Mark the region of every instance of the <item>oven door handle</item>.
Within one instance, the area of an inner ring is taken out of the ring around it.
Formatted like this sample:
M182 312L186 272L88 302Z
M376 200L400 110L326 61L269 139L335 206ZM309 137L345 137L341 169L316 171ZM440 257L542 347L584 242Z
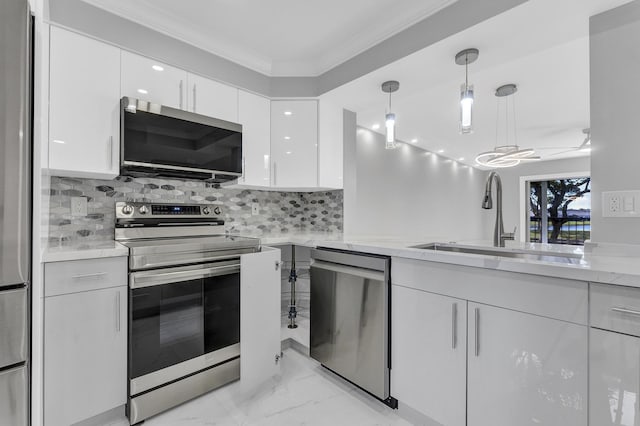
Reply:
M185 281L224 275L240 272L240 263L214 267L209 267L202 269L194 269L182 271L158 272L147 271L130 274L130 288L134 289L148 287Z

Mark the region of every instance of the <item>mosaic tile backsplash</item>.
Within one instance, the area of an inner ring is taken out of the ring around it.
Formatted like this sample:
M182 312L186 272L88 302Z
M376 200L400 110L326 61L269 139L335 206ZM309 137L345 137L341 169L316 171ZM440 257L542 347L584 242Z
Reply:
M226 231L257 236L293 232L342 232L343 222L343 190L312 192L281 192L226 188L204 182L145 178L119 177L112 181L58 177L52 177L50 190L44 195L49 197L49 213L47 218L49 229L48 246L54 246L100 240L112 240L114 236L115 206L116 201L132 201L211 204L223 206L223 217ZM88 197L88 215L84 217L71 216L71 197ZM259 203L259 215L252 215L251 203Z

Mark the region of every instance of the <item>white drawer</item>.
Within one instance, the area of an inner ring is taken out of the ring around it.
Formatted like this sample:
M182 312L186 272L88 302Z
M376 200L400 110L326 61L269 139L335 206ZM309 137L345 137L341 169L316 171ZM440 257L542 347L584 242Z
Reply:
M640 336L640 288L626 287L621 286L591 283L590 288L590 318L591 326L623 333L636 336Z
M127 257L111 257L107 258L47 263L46 262L44 279L45 283L45 297L120 286L127 285Z

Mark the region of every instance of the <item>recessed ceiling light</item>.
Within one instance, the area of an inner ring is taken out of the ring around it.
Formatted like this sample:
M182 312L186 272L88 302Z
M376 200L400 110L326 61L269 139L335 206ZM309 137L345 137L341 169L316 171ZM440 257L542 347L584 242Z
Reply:
M438 149L438 153L444 153L444 149L440 149L439 151Z
M465 158L464 157L460 157L459 159L458 157L458 161L464 161Z
M292 112L290 111L285 111L284 114L286 116L291 116L292 114Z
M65 144L65 141L61 140L58 140L54 139L53 142L56 143L61 144Z
M292 152L291 151L287 151L286 154L291 154Z
M411 140L411 143L415 143L414 144L418 142L418 140L419 139L415 138Z
M372 129L374 130L378 130L380 128L380 124L376 123L372 125Z
M162 71L165 69L162 66L158 65L153 65L152 68L153 70L158 71Z
M289 140L292 138L289 136L285 136L284 138L285 140Z
M137 89L137 92L141 94L148 94L148 91L144 89Z

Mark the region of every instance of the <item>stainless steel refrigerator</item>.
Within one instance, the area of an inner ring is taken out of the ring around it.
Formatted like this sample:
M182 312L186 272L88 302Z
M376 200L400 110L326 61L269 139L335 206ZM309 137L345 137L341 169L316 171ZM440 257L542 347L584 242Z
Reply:
M32 163L31 156L32 136L32 81L31 62L32 54L31 17L27 0L1 0L0 5L0 425L26 425L29 421L29 349L30 327L29 323L31 251L31 209L32 187L31 183Z

